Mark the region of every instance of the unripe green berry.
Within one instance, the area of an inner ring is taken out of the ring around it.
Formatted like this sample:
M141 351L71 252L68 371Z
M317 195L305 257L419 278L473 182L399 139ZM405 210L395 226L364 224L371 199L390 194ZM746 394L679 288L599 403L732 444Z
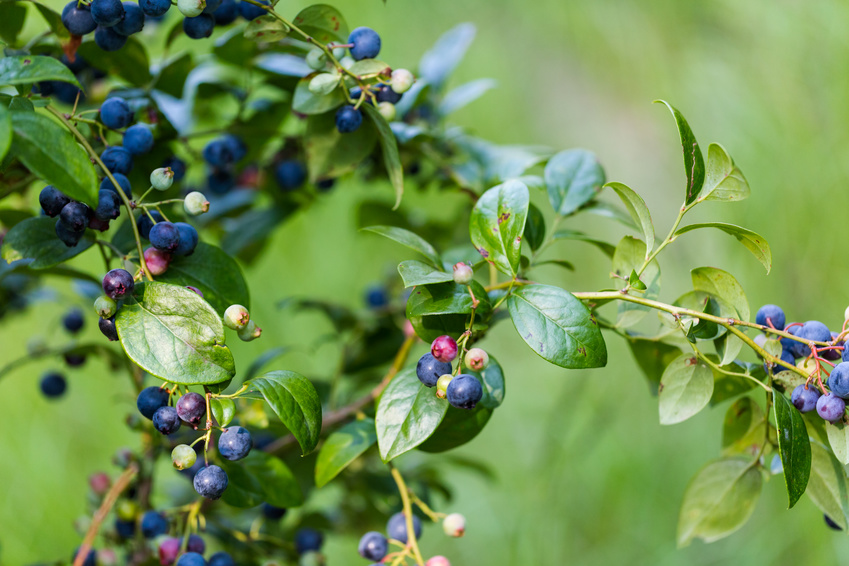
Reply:
M327 62L327 58L325 53L319 49L312 49L307 55L305 59L306 62L309 67L315 70L320 70L325 68Z
M378 104L378 111L388 123L394 120L396 116L396 110L395 105L387 101L383 101Z
M453 274L455 283L462 285L466 285L470 283L474 276L474 272L471 266L463 262L459 262L453 266Z
M187 469L191 467L195 464L197 457L195 450L188 445L184 444L180 444L173 449L171 455L173 465L176 469L181 470Z
M339 60L345 57L347 52L345 48L339 47L335 47L332 51L333 56L338 60Z
M196 17L200 15L206 7L206 0L177 0L177 9L186 17Z
M450 383L453 379L453 376L450 374L445 374L440 376L437 382L436 389L437 389L436 394L438 398L443 399L447 396L447 388Z
M240 330L246 327L250 320L250 314L247 308L241 305L235 304L229 306L225 311L223 319L224 325L233 330Z
M94 305L95 310L99 317L104 318L110 318L117 312L117 303L112 299L104 295L101 295L95 300Z
M203 194L197 191L192 191L184 198L184 209L186 213L192 216L196 216L209 211L209 202Z
M351 65L352 67L356 61L351 57L350 56L346 56L339 60L340 65L345 69L350 69Z
M796 367L804 372L809 375L817 370L817 362L812 359L804 358L796 363ZM776 372L784 370L782 366L777 366L779 369L776 370Z
M415 78L409 70L405 69L395 69L392 73L391 81L390 85L393 91L400 94L407 92L412 86L415 81Z
M128 521L136 520L135 519L139 511L139 505L134 501L126 499L120 501L116 507L116 514L121 520Z
M259 326L257 326L253 320L249 320L246 326L238 331L238 337L243 341L248 342L260 337L262 330Z
M174 174L170 167L166 167L164 168L158 168L153 171L150 176L150 183L153 188L160 191L164 191L168 189L172 186L174 178Z
M465 357L465 365L475 371L480 371L486 368L489 363L489 356L485 351L479 348L473 348L468 350Z
M462 537L465 533L465 525L466 521L464 515L457 513L453 513L445 517L442 524L445 534L452 537Z

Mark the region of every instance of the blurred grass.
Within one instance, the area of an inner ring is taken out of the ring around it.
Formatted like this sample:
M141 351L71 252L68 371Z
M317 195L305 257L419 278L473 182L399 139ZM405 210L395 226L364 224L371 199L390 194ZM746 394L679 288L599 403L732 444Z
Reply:
M665 299L671 301L690 286L688 269L709 264L729 270L741 281L754 308L765 301L783 304L791 320L818 318L836 327L849 298L838 267L845 244L849 139L847 5L839 2L707 2L580 0L566 3L474 0L417 2L338 1L351 26L368 25L381 32L387 59L410 68L443 30L465 20L478 24L478 37L453 83L486 76L498 79L500 88L456 115L457 121L486 138L503 143L547 144L556 149L582 146L598 153L611 179L626 182L646 197L659 233L665 233L684 193L680 149L671 117L651 100L663 97L684 112L701 143L720 142L730 151L753 187L752 198L736 205L708 204L695 209L692 220L720 220L743 224L763 234L772 244L774 265L770 276L735 240L720 233L692 234L676 242L662 260ZM493 465L498 479L494 484L460 471L450 476L458 497L449 510L465 512L470 524L465 539L447 541L436 526L425 528L424 553L448 555L455 564L726 564L839 563L846 542L824 527L821 515L806 497L788 513L781 478L768 482L752 521L725 541L675 550L677 511L687 481L706 461L718 456L723 405L673 428L658 426L656 404L625 347L611 336L609 366L601 371L569 372L550 366L532 354L505 322L483 344L502 362L508 382L506 402L479 438L460 451ZM135 441L120 421L133 408L125 384L91 361L82 369L69 371L69 396L52 404L37 395L38 375L53 364L37 363L0 381L0 410L5 422L0 439L0 562L11 565L63 557L79 542L71 521L84 510L85 477L108 466L112 452ZM320 332L322 323L309 317L285 318L270 305L289 295L311 294L351 303L360 302L363 289L407 256L400 247L354 232L353 204L359 196L389 195L385 186L363 186L349 180L306 214L300 214L275 234L271 253L248 272L256 317L265 323L263 340L233 346L240 365L271 345L300 343L306 331ZM63 308L51 303L0 324L3 362L21 354L32 333L63 341L56 327ZM576 273L543 272L544 276L575 291L608 285L608 263L595 251L574 243L558 245L556 255L580 266ZM276 364L308 374L322 370L320 357L298 350ZM327 546L331 564L354 564L354 538L331 538ZM618 225L582 218L571 226L614 240L625 233ZM89 315L86 335L96 339L93 313L81 303ZM97 271L98 261L93 251L79 260ZM427 214L438 214L440 203L431 201ZM293 16L303 1L282 9Z

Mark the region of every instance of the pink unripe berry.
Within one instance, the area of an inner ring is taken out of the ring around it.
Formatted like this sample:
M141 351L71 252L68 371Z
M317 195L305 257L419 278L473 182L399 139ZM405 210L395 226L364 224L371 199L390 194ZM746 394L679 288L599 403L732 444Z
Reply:
M164 274L167 270L170 264L171 258L171 254L149 246L144 252L145 263L146 263L151 274L155 276Z
M449 363L453 361L457 356L458 350L457 342L449 336L444 335L437 338L432 342L431 351L432 355L438 360L442 362Z
M453 266L453 275L455 283L462 285L466 285L470 283L474 275L474 271L467 263L459 262Z
M443 556L435 556L426 561L426 566L451 566L449 560Z
M158 551L161 566L169 566L174 564L180 551L181 539L177 538L167 538L160 545Z
M250 314L246 307L238 304L233 304L226 309L223 318L223 323L227 327L238 331L244 329L248 324L250 320Z
M443 521L443 529L446 535L453 537L462 537L465 533L465 518L462 514L454 513L445 517Z
M403 333L406 338L411 338L415 336L415 332L414 328L412 324L409 320L405 320L403 326Z
M489 356L485 351L479 348L473 348L468 350L465 357L465 362L466 366L476 371L480 371L486 368L489 363Z
M103 495L108 491L111 486L111 481L108 475L103 472L98 472L93 474L89 478L89 484L93 492L98 495Z

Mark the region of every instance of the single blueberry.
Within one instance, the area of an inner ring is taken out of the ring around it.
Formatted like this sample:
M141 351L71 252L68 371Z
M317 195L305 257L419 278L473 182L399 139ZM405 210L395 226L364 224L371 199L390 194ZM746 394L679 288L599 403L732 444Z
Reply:
M406 518L403 512L398 512L389 518L386 528L387 536L391 539L397 540L405 544L408 542L407 531ZM420 520L417 516L413 515L412 519L414 532L416 539L420 539L422 534L422 525Z
M154 221L157 223L162 222L164 219L159 211L151 211L149 215L145 213L141 214L137 220L137 226L142 238L149 239L150 231L154 225ZM150 220L152 216L153 220Z
M763 305L757 312L756 317L756 323L763 326L772 327L776 329L784 329L786 322L785 314L779 306L771 304Z
M131 153L121 146L110 146L103 151L101 155L101 159L109 171L113 173L119 173L125 175L129 174L133 168L133 161Z
M797 335L801 338L811 341L828 342L831 340L831 332L825 324L814 320L805 323ZM807 350L806 355L810 353L808 347Z
M206 6L203 11L203 13L210 14L214 17L214 13L218 8L221 4L223 0L207 0Z
M165 516L155 511L148 511L143 516L141 522L141 528L143 536L148 539L154 538L167 533L169 525Z
M170 395L166 389L154 386L143 389L137 397L137 407L140 413L146 418L151 419L156 411L160 408L168 405Z
M240 16L239 5L235 0L223 0L219 6L213 13L214 18L217 26L224 26L232 23Z
M207 187L211 193L221 195L226 193L232 189L236 184L236 177L227 169L215 169L211 170L207 178Z
M79 367L85 364L86 358L85 354L74 352L68 352L63 355L64 362L70 367Z
M156 410L152 419L154 428L164 435L171 434L179 430L181 423L176 411L173 407L167 406L163 406Z
M287 191L294 190L302 186L306 180L307 176L307 171L305 166L301 161L292 159L280 162L275 169L275 178L280 188Z
M389 302L389 297L386 288L381 285L376 285L367 289L365 298L368 306L377 309L382 308L387 306Z
M171 5L170 0L139 0L139 5L145 14L147 16L157 18L165 14L170 9Z
M84 319L82 311L77 308L75 308L66 313L62 320L63 325L65 329L72 333L77 333L84 327Z
M204 540L200 536L196 534L191 534L188 541L187 550L189 552L194 552L202 555L205 553L206 547Z
M372 531L363 535L359 541L358 552L362 557L372 561L379 562L385 557L388 551L388 542L385 536L378 532Z
M174 254L182 256L187 256L193 253L199 241L199 238L197 230L189 224L184 222L176 222L174 225L178 231L179 241L177 248L174 250Z
M240 137L230 134L225 134L221 139L225 145L229 148L230 153L233 157L233 162L241 161L247 154L247 147Z
M428 387L434 387L438 381L439 377L445 374L451 374L452 370L452 363L438 361L429 351L419 359L416 369L416 373L419 380Z
M376 98L377 102L389 102L395 104L402 99L402 94L397 93L388 85L380 85L378 89L376 94Z
M124 6L120 0L92 0L90 5L92 17L97 25L106 28L114 26L123 20L125 16Z
M63 9L61 16L61 21L68 31L73 35L82 36L90 33L94 31L97 25L92 16L91 11L89 6L85 4L79 4L77 0L73 0L67 3Z
M117 182L126 197L131 200L132 198L132 190L130 181L124 174L118 173L113 173L113 176ZM118 190L107 175L101 182L99 188L101 190L109 190L118 194Z
M235 561L227 552L221 551L212 555L209 560L208 566L237 566Z
M172 222L163 221L157 223L151 228L148 236L151 244L156 249L172 253L177 250L180 244L180 236L178 230Z
M447 388L447 399L450 404L456 408L467 409L473 409L481 399L483 394L482 386L479 380L473 376L468 374L460 374L451 381Z
M843 399L831 393L829 393L820 397L817 402L816 405L817 412L821 418L832 423L842 419L845 411L845 403Z
M87 227L92 215L92 210L86 205L77 201L72 201L64 206L59 216L59 221L63 223L69 229L76 232L82 232Z
M61 211L70 201L68 197L62 193L52 185L48 185L43 188L39 195L39 202L46 215L50 217L55 217L59 215Z
M128 128L123 135L123 146L133 155L139 155L150 152L153 147L154 143L154 138L152 133L150 127L145 124L137 124Z
M134 281L132 275L127 271L123 269L113 269L106 274L103 279L102 286L105 294L109 297L115 300L121 299L133 292L134 288Z
M220 435L218 442L218 449L221 456L228 460L234 461L239 460L247 456L252 447L252 439L249 431L241 426L231 426Z
M816 408L816 404L821 394L812 384L810 387L803 384L801 384L792 391L791 401L798 410L803 413L810 412Z
M116 191L105 190L101 189L98 193L98 204L94 211L94 217L102 221L108 221L118 218L120 213L121 200Z
M142 31L145 21L145 14L140 5L135 2L124 1L122 5L124 9L125 15L123 20L114 26L115 31L120 35L129 36Z
M203 396L194 392L189 392L180 397L176 405L176 410L182 420L192 425L198 425L206 414L206 402Z
M193 552L187 552L180 557L177 562L176 566L208 566L206 561L201 554Z
M243 0L238 2L239 12L243 18L249 21L268 13L266 10ZM266 0L260 0L261 4L270 5Z
M202 151L202 155L205 161L210 165L214 167L224 167L235 161L235 157L232 152L232 146L227 143L222 137L211 141L206 144Z
M117 341L119 338L115 321L115 316L108 318L100 318L98 322L98 327L102 334L110 341Z
M135 534L136 526L135 521L129 520L122 520L116 518L114 526L117 534L120 538L125 540L132 539Z
M219 499L227 487L228 483L228 479L227 475L223 469L215 465L211 465L200 469L194 477L193 482L194 488L198 494L208 499L215 500Z
M841 362L834 367L831 372L828 379L828 387L834 395L844 399L849 398L849 362Z
M103 50L103 51L112 52L120 50L126 43L127 37L116 32L114 27L108 27L98 26L95 32L95 44Z
M287 509L274 506L268 503L263 503L262 508L262 512L264 517L271 520L280 520L286 515Z
M131 124L133 119L133 113L125 99L115 96L109 98L101 105L100 112L100 117L103 124L109 128L114 129L121 129L125 128Z
M183 21L183 29L187 36L193 39L200 39L210 37L215 25L215 18L210 14L202 13L195 17L186 17Z
M323 544L323 535L320 531L307 527L305 527L298 530L295 535L295 546L298 554L303 554L310 551L319 552Z
M44 375L40 382L40 388L44 396L48 398L57 398L62 396L66 392L67 384L65 377L57 373L49 373Z
M78 244L84 234L84 231L75 231L68 227L62 221L57 221L55 227L55 231L58 238L68 247L73 247Z
M341 133L351 133L357 130L361 125L363 120L361 111L359 109L355 109L353 105L346 105L339 108L336 113L335 120L337 130Z
M377 57L381 48L381 40L379 35L373 29L366 27L358 27L351 32L348 38L348 43L353 45L350 49L351 56L356 60L369 59Z

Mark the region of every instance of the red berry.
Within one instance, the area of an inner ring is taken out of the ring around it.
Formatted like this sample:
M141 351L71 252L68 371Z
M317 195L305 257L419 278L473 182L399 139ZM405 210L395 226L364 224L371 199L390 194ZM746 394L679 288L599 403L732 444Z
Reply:
M450 363L457 357L458 349L457 342L449 336L445 335L439 337L433 341L431 348L432 355L438 360L442 362Z

